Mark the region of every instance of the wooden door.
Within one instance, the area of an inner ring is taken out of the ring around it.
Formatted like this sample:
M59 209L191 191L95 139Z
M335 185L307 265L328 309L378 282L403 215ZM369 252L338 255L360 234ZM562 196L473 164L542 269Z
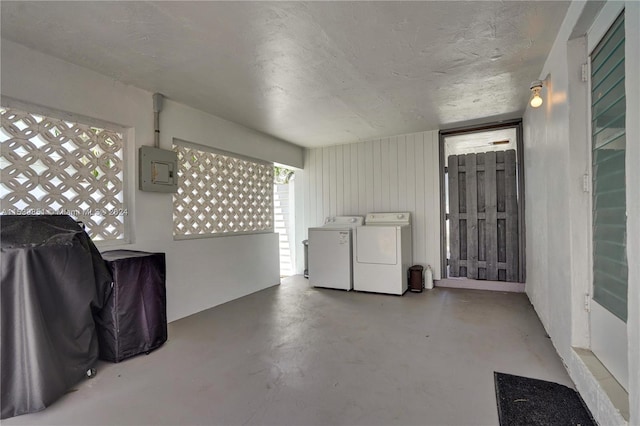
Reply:
M447 169L449 197L449 245L450 255L448 261L449 277L466 277L472 279L519 282L518 206L517 195L516 154L515 149L474 154L455 155L449 156Z

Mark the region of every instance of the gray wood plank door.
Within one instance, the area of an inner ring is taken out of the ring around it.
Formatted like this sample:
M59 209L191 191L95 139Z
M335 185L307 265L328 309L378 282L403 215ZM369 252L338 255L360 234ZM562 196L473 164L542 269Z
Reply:
M508 150L449 156L447 169L449 196L449 211L447 216L449 220L449 277L465 277L473 279L518 282L519 278L519 253L516 154L515 150Z

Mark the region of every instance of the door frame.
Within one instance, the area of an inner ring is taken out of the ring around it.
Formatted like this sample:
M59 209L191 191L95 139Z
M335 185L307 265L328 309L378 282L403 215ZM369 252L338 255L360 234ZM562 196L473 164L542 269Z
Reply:
M524 193L525 189L524 174L524 158L523 129L522 118L471 126L448 129L439 131L439 174L440 196L440 230L441 252L441 274L443 279L448 278L446 273L447 269L447 247L446 224L445 169L446 165L444 156L445 146L445 138L450 136L511 128L515 128L517 137L516 145L517 149L516 156L518 166L516 171L517 179L518 203L518 213L519 217L518 224L519 240L518 238L519 256L519 260L518 283L525 283L526 278L525 219L525 200Z
M590 180L590 187L588 203L588 233L589 253L588 264L589 278L588 293L589 301L588 314L589 348L628 395L630 376L628 350L629 345L628 320L624 322L599 303L593 299L595 283L594 273L593 238L593 192L592 109L592 83L591 66L592 54L620 15L626 12L626 6L624 2L605 4L596 16L590 28L586 33L586 60L588 72L587 85L587 115L588 137L587 147L588 173ZM629 185L628 172L628 159L625 159L625 185ZM629 119L627 115L625 122L625 133L628 126ZM625 65L625 81L627 77L627 69ZM626 15L625 17L625 39L626 37ZM625 87L625 98L629 95ZM627 307L630 300L627 293ZM628 188L625 188L627 198ZM625 349L620 351L621 346Z

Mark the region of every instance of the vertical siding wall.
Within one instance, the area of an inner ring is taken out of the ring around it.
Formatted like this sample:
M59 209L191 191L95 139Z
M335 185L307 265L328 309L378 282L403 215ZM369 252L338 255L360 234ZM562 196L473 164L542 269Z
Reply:
M305 150L304 182L305 228L321 225L326 217L340 215L365 215L370 212L410 211L412 215L413 233L413 264L432 265L436 279L440 277L440 228L438 131L429 131L364 142Z

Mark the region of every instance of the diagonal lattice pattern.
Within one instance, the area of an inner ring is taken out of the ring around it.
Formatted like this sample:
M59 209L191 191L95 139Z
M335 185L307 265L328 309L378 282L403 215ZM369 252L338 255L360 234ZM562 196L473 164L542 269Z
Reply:
M118 132L22 111L17 109L0 107L1 122L0 135L1 161L0 200L3 214L68 214L83 222L93 240L118 240L124 238L124 218L127 212L123 204L123 135Z
M273 231L273 166L180 145L173 145L178 154L178 176L179 180L178 191L173 197L174 207L174 236L209 235L269 231Z

